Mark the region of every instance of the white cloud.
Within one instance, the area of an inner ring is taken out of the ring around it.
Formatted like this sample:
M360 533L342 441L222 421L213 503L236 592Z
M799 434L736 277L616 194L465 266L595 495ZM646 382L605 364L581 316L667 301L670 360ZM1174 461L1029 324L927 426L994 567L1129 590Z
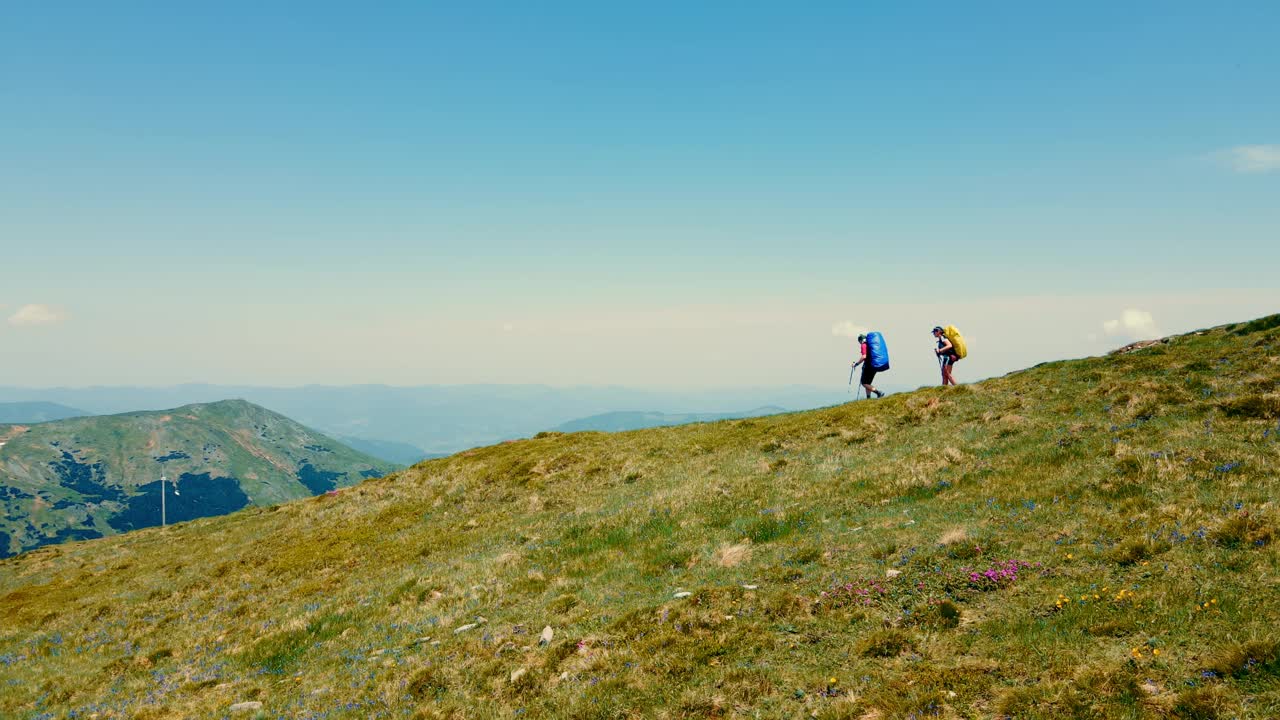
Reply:
M1161 338L1164 334L1155 324L1152 314L1146 311L1135 309L1125 309L1119 319L1106 320L1103 324L1103 330L1107 336L1118 337L1128 340L1147 340Z
M857 325L850 321L844 321L833 324L831 328L831 334L834 336L855 338L860 334L865 334L870 330L863 326Z
M1280 145L1272 144L1261 144L1259 145L1241 145L1219 152L1218 156L1224 163L1239 173L1249 173L1253 174L1280 171Z
M18 327L26 327L55 324L66 319L66 313L60 309L51 306L40 304L29 304L20 307L8 319L9 324Z

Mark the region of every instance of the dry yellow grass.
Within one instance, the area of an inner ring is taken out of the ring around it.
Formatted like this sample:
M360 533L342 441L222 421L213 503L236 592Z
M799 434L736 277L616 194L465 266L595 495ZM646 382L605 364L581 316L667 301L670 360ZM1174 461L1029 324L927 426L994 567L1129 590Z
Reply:
M715 561L720 567L729 568L735 567L750 559L752 552L750 541L748 540L735 544L724 544L719 547L715 554Z

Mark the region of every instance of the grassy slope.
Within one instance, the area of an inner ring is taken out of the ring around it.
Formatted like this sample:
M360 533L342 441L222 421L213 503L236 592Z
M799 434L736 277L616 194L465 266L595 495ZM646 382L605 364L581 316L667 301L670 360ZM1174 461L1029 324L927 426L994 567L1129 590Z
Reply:
M1280 676L1277 523L1280 332L1264 323L1242 336L1218 329L1124 356L1053 363L971 387L939 388L805 413L630 433L553 436L469 451L326 497L39 551L0 563L0 716L98 712L100 717L219 717L235 702L257 699L269 717L996 717L1280 717ZM1017 562L1016 579L969 575ZM546 648L537 641L544 624L556 633Z
M669 426L771 415L786 411L782 408L774 406L764 406L745 411L728 413L678 413L672 414L655 411L621 411L599 414L573 420L556 426L553 431L566 432L577 432L594 430L612 432L625 431L665 426Z

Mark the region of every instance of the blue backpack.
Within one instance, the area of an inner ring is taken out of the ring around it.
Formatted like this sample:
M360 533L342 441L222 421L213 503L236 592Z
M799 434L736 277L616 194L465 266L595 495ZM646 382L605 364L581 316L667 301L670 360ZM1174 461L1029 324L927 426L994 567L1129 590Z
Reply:
M890 366L887 345L881 333L877 332L869 332L866 337L867 351L868 356L867 361L871 368L877 372L889 370Z

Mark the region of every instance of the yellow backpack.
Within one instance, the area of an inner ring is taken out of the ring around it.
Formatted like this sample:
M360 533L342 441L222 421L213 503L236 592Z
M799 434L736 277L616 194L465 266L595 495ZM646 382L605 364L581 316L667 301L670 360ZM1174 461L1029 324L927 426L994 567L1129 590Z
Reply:
M952 344L955 352L959 358L963 359L967 357L967 347L964 338L958 329L953 325L949 325L944 328L943 334Z

